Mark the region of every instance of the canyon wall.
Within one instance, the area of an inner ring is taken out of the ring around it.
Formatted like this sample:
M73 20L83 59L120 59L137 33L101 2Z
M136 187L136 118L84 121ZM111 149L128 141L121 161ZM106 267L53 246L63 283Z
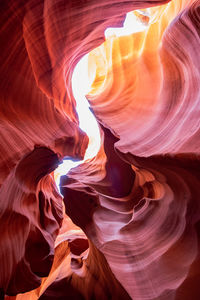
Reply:
M164 1L72 0L68 1L62 0L3 0L0 5L1 14L0 37L1 56L0 61L0 254L0 299L32 300L37 299L71 299L198 300L200 296L200 250L199 246L200 220L200 124L199 120L200 84L200 0L182 0ZM74 68L82 57L89 52L89 75L94 79L87 97L100 128L101 144L98 154L61 177L60 194L54 179L54 172L64 158L83 159L89 142L87 134L80 129L71 83ZM146 26L146 30L121 36L112 36L105 38L104 33L107 28L122 27L127 12L135 11L136 19Z

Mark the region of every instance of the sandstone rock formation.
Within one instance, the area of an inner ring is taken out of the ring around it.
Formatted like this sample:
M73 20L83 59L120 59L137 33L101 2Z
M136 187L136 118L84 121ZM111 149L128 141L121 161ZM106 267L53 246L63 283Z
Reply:
M200 0L130 0L126 1L110 0L3 0L0 4L1 13L0 38L1 55L0 62L0 264L0 299L34 300L39 299L76 299L191 300L200 300L200 154L200 53ZM61 178L60 193L55 183L54 172L64 158L83 159L89 142L87 134L80 129L71 82L74 69L81 58L89 53L89 76L93 78L91 89L86 97L99 124L101 136L101 146L97 155L78 166ZM107 28L122 28L126 13L132 12L145 29L119 36L112 34L105 39L104 33Z

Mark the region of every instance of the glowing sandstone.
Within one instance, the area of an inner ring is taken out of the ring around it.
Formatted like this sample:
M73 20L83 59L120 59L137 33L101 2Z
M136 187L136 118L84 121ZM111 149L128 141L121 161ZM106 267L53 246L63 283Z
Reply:
M1 95L1 161L0 176L1 180L0 199L0 281L1 295L18 295L7 299L131 299L178 300L199 299L199 220L200 216L199 197L200 164L199 153L199 26L199 11L200 1L114 1L38 1L34 0L23 3L14 1L4 3L1 28L2 46L0 91ZM69 175L61 177L61 190L63 194L63 201L57 190L52 172L61 162L63 157L84 158L89 139L79 128L75 102L71 84L73 71L80 58L91 51L89 58L90 78L93 82L92 89L87 97L101 127L101 146L97 156L70 171ZM145 27L143 31L116 38L108 34L108 40L102 45L105 29L121 27L126 13L135 10L135 15ZM147 9L147 6L164 5Z
M142 23L141 28L136 27L136 32L131 35L117 36L118 32L108 37L104 44L91 52L89 57L92 76L95 77L89 99L96 116L119 136L121 140L115 145L119 150L141 156L146 156L163 153L194 152L199 148L199 139L195 139L199 129L197 120L199 97L198 73L196 69L199 59L196 50L200 44L195 34L186 34L184 30L194 30L194 24L188 15L188 11L183 8L191 6L191 15L193 8L195 11L195 1L173 1L165 5L148 9L149 20L145 24L140 17L136 24ZM174 18L181 13L178 19Z

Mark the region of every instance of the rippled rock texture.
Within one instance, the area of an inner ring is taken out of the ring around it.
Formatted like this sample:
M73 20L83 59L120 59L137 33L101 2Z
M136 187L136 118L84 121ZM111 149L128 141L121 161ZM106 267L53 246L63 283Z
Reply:
M200 225L200 83L200 1L184 0L163 1L73 0L3 0L0 4L1 13L0 38L1 55L0 60L0 263L0 299L32 300L37 299L75 299L200 300L200 245L199 241ZM97 156L77 167L61 178L61 196L56 187L53 173L64 157L82 159L88 146L88 137L79 127L76 105L71 85L73 71L80 58L89 53L89 75L94 81L87 97L100 126L102 143ZM126 12L132 12L147 29L118 37L113 35L103 38L106 27L122 27Z

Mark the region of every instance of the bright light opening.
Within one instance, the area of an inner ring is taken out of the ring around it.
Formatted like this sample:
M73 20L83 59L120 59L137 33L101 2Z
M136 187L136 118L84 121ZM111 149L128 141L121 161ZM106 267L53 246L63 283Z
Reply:
M59 190L60 176L68 174L69 170L96 156L99 150L101 142L100 135L99 127L96 119L90 109L90 107L85 95L88 94L91 88L92 78L90 79L88 75L88 55L85 55L79 62L76 66L73 73L72 80L72 89L74 97L76 101L76 109L79 119L79 127L86 133L89 138L89 143L83 160L79 161L75 161L68 159L64 160L62 164L55 170L54 175L57 186Z
M57 186L59 190L60 177L67 174L69 170L79 165L87 160L92 158L96 156L100 148L100 144L101 144L99 128L97 121L92 112L90 111L89 104L85 96L87 94L91 91L91 87L94 79L89 77L88 62L88 54L82 58L76 66L72 78L72 89L74 97L76 101L76 108L79 119L79 125L82 130L88 135L89 139L89 144L85 154L84 160L80 161L75 161L68 159L64 160L62 164L55 170L54 175ZM124 23L122 28L107 28L105 31L105 35L106 39L110 37L117 37L129 35L134 33L143 31L148 28L150 19L149 15L149 11L147 10L136 10L132 12L127 13ZM93 74L95 75L95 72L90 72L90 75Z
M105 35L106 39L113 36L115 37L126 36L134 33L141 32L147 29L148 29L150 17L150 14L148 9L144 10L137 10L127 13L126 16L123 26L124 27L118 28L107 28L105 31Z

